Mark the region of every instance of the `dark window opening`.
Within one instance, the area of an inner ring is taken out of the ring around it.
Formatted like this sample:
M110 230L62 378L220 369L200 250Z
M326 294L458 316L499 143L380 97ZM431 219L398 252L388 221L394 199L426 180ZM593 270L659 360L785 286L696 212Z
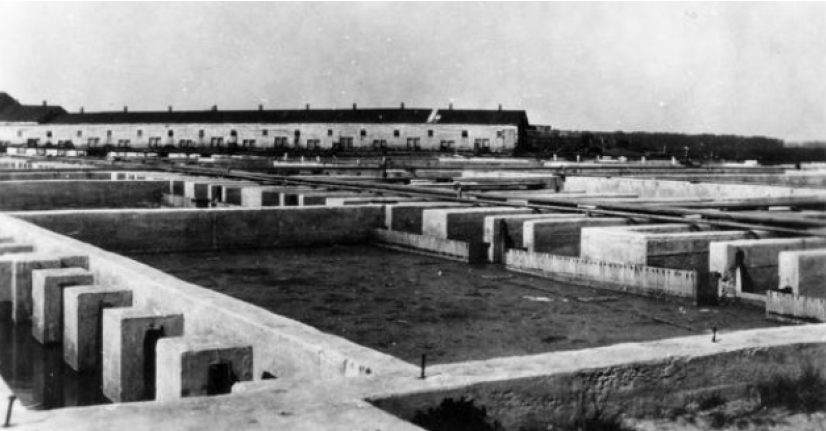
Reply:
M277 379L277 376L267 371L263 371L261 376L261 380Z
M202 129L200 129L198 133L198 135L201 139L202 138L205 136L205 131Z
M219 363L209 364L207 372L207 395L212 395L227 394L231 393L231 389L233 384L238 381L232 369L231 363L227 362L217 362Z
M296 137L301 135L301 134L300 130L296 129L294 132L294 134Z
M82 130L77 130L76 135L78 137L82 137Z
M463 130L461 134L461 135L463 138L467 138L468 136L468 132L467 130Z
M365 137L367 134L366 129L361 129L360 134L360 136Z
M398 130L394 130L394 134L393 132L394 137L399 137L400 135L400 131Z
M47 138L51 138L53 135L52 136L52 131L47 131L46 136Z
M168 132L168 136L171 137L175 136L174 135L174 131L173 130L169 130Z
M238 135L236 130L231 130L230 132L230 136L233 137L237 137L237 135Z
M433 137L434 135L434 131L432 130L428 130L428 137Z
M163 327L158 328L150 328L145 333L143 345L144 390L143 399L152 401L155 397L156 391L156 350L158 340L166 335Z
M268 136L268 130L264 129L262 131L262 136Z
M328 129L327 134L329 136L333 136L333 131L332 129Z
M137 137L142 137L143 135L143 131L139 129L137 131Z

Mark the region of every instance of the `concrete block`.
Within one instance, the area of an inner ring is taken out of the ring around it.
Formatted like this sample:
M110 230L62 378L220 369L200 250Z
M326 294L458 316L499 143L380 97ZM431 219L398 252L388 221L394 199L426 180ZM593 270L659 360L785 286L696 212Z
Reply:
M213 395L230 393L232 384L239 381L251 381L253 377L253 350L251 345L208 337L173 337L159 340L157 344L157 358L156 401L167 401L187 397Z
M543 220L530 220L524 223L522 231L523 236L522 241L523 247L528 251L538 253L548 253L558 255L579 257L580 253L581 234L583 229L587 227L616 226L626 225L629 220L622 218L613 218L572 217L566 218Z
M113 402L123 402L155 399L156 369L156 344L159 338L181 336L184 332L184 320L182 314L163 313L147 309L127 308L108 308L103 311L103 343L102 350L103 394Z
M533 211L518 208L506 207L488 207L484 208L459 208L437 209L424 209L422 234L440 238L471 242L483 242L484 217L494 215L504 215L529 214Z
M105 308L126 307L132 307L132 292L128 290L114 290L106 286L90 285L88 286L74 286L63 290L64 313L63 318L63 353L64 361L74 370L80 372L99 370L99 358L102 347L102 313Z
M489 244L487 252L487 260L493 263L501 263L506 249L519 249L523 248L523 226L525 222L533 220L569 218L571 214L562 214L558 213L550 214L539 214L499 215L484 217L484 223L483 242Z
M32 321L32 336L41 343L54 343L62 341L63 310L63 289L70 286L79 285L88 285L93 283L95 277L88 271L81 268L60 268L56 269L48 269L36 270L32 272L32 302L33 306Z
M793 293L800 296L812 298L826 298L826 248L820 249L793 251L784 251L779 254L778 272L780 288L791 287Z
M385 206L385 228L390 230L418 234L422 234L422 217L424 209L452 208L465 206L467 205L451 202L402 202Z
M60 260L55 256L37 253L22 253L0 256L0 293L0 298L9 298L12 303L12 319L16 322L27 322L32 317L32 271L39 269L60 268Z
M761 294L780 285L778 273L779 252L786 251L802 250L826 247L826 238L810 237L808 238L782 238L741 240L718 242L711 243L709 247L709 271L719 273L721 277L721 286L725 286L727 292L738 295L744 292ZM740 272L739 281L736 271Z

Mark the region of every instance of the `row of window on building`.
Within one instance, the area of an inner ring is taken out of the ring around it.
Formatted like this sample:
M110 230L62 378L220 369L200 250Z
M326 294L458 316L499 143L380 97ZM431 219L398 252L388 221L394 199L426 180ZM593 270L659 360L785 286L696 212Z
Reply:
M467 130L461 130L461 138L467 138L469 135ZM198 136L202 138L205 136L205 129L199 129ZM360 136L364 137L368 135L366 129L360 129ZM139 129L136 132L136 136L139 138L143 137L143 130ZM400 137L400 130L397 129L393 131L393 137ZM327 136L334 136L334 129L327 129ZM434 130L427 130L427 137L434 137ZM79 138L83 136L83 130L77 130L75 135ZM270 131L266 129L262 129L262 136L268 136ZM112 130L106 130L106 137L111 138L113 133ZM230 136L233 137L237 136L237 130L230 130ZM52 138L53 134L52 131L46 131L46 138ZM167 136L172 137L174 136L174 130L170 129L167 133ZM293 132L295 136L300 136L301 131L297 129ZM23 130L18 130L17 134L18 138L23 136Z

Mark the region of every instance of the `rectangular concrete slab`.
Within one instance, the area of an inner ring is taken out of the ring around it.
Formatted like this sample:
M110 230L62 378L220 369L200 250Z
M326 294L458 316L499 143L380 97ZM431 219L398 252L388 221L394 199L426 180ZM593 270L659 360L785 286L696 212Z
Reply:
M32 334L36 340L44 344L62 342L63 311L63 289L70 286L79 285L88 285L93 283L95 277L88 271L81 268L59 268L57 269L48 269L36 270L32 272L32 302L33 306L32 325Z
M156 401L168 401L186 397L213 395L230 393L232 384L239 381L253 381L253 357L252 346L215 337L174 337L159 340L157 344L157 362Z
M468 205L452 202L400 202L385 206L385 227L390 230L418 234L422 234L422 216L425 209L451 208L460 207L465 207Z
M34 247L30 244L24 244L8 242L0 244L0 255L12 254L17 253L27 253L34 252Z
M493 263L500 263L504 254L507 249L523 249L523 226L526 221L537 220L557 219L570 217L570 214L560 213L547 213L540 214L500 215L488 216L484 218L484 223L483 242L489 244L488 251L488 260Z
M108 308L103 311L103 344L102 348L103 394L113 402L123 402L155 399L155 376L147 375L147 371L155 371L154 367L145 361L155 361L155 345L152 341L164 337L182 336L184 332L184 320L182 314L161 312L147 309L129 308Z
M800 296L814 298L826 298L826 248L818 249L780 252L778 270L780 288L790 287L793 293Z
M523 235L523 247L528 251L538 253L548 253L557 255L579 257L580 252L581 233L584 227L621 226L629 223L628 219L622 218L576 217L571 218L543 220L531 220L524 223L522 231Z
M5 261L7 258L10 262L10 275L1 281L0 289L7 289L11 291L12 313L12 319L17 323L30 321L32 314L32 271L39 269L60 268L60 260L56 257L51 255L36 253L24 253L20 254L13 254L0 257L0 261Z
M734 295L743 292L761 294L780 285L778 274L779 253L783 251L803 250L826 247L826 238L809 237L807 238L777 238L740 240L711 243L709 247L709 271L719 273L721 277L721 282L730 284L734 290ZM736 277L734 273L739 270L741 274L741 282L739 286L734 285Z
M99 370L99 358L102 347L101 341L102 335L102 311L107 308L124 307L132 306L132 292L128 290L114 290L106 286L94 285L69 287L63 290L64 315L63 326L63 356L66 363L74 370L80 372Z
M491 207L479 208L470 208L426 209L423 212L423 234L440 238L472 242L483 242L484 220L485 216L502 215L531 214L531 210L509 207Z

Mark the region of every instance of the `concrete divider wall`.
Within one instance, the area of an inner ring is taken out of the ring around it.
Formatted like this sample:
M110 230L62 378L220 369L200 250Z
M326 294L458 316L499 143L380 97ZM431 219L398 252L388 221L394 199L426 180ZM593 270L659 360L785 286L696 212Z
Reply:
M716 272L722 275L723 281L733 283L735 278L734 272L737 266L741 266L740 270L747 274L742 284L742 292L753 293L761 293L779 286L778 268L779 252L784 251L826 247L826 238L810 237L808 238L780 238L740 240L717 242L711 243L709 247L709 271ZM738 252L742 253L742 261L738 263L737 258Z
M309 326L217 292L183 281L143 264L9 216L0 214L0 232L13 235L21 241L36 243L39 252L49 254L89 255L89 265L97 284L133 292L133 306L185 314L186 335L223 337L252 345L254 354L254 377L259 380L264 370L280 378L299 376L310 379L321 379L383 374L401 370L411 375L415 375L415 367L402 361L335 336L321 332ZM334 214L327 213L334 220L340 219ZM379 215L379 209L370 209ZM354 207L348 211L359 212Z
M379 206L356 206L339 208L321 207L252 209L238 208L216 208L207 210L189 209L52 211L47 212L13 213L18 217L59 233L117 252L159 252L302 246L336 243L353 243L367 241L370 229L381 227L383 220L383 208Z
M423 211L426 209L432 209L456 207L466 206L465 205L452 202L402 202L400 203L390 204L386 206L386 214L385 227L389 230L406 232L416 234L422 234L423 224Z
M483 242L484 220L487 216L501 214L515 215L520 214L529 214L534 211L510 207L476 207L470 208L424 209L422 217L423 222L422 233L426 235L449 239L472 242Z
M510 249L505 255L505 266L511 270L532 273L568 282L656 297L671 296L694 299L697 295L697 275L695 271L688 271L629 264L597 261L581 258L540 253L534 253Z
M371 233L372 239L380 244L391 245L414 252L421 251L463 261L470 263L477 263L484 262L485 258L486 245L482 243L471 243L460 241L443 239L435 237L381 229L374 229Z
M570 214L562 213L546 213L540 214L499 215L489 216L484 218L483 230L483 242L489 244L488 257L489 262L500 263L505 250L512 248L516 249L520 249L524 248L523 239L523 225L527 222L534 220L558 219L570 217Z
M169 183L165 181L116 181L94 180L45 180L41 181L3 181L0 190L0 211L33 211L72 208L140 208L161 206L163 193L167 190Z
M766 313L768 317L783 320L787 319L809 321L826 322L826 298L808 297L772 291L766 292Z
M432 373L453 374L457 383L401 395L391 394L383 398L373 399L371 403L410 421L416 413L437 407L445 399L472 399L477 406L485 408L490 418L499 422L504 429L545 429L549 422L566 422L582 413L582 409L600 409L608 417L619 412L632 417L649 416L660 417L670 411L677 411L716 394L729 401L749 399L755 386L778 376L798 377L807 365L814 364L821 373L826 372L822 358L826 351L826 344L810 336L806 342L766 346L753 346L736 349L708 349L704 345L714 346L704 335L644 344L624 344L575 352L559 352L554 359L551 355L516 358L503 358L434 367ZM479 381L477 369L493 374L487 381ZM756 331L742 331L743 335L721 335L740 339ZM693 354L687 351L690 339L693 349L702 353ZM472 382L460 385L463 378Z
M532 220L524 223L522 244L526 251L578 257L580 253L581 234L583 227L613 226L626 225L629 221L623 218L575 217L553 220Z
M682 197L690 197L716 199L734 199L776 197L805 196L819 195L826 196L826 190L800 189L792 187L771 186L767 185L702 183L654 179L644 179L621 177L590 177L568 176L565 183L566 188L596 193L634 193L644 198L653 197L659 198Z

